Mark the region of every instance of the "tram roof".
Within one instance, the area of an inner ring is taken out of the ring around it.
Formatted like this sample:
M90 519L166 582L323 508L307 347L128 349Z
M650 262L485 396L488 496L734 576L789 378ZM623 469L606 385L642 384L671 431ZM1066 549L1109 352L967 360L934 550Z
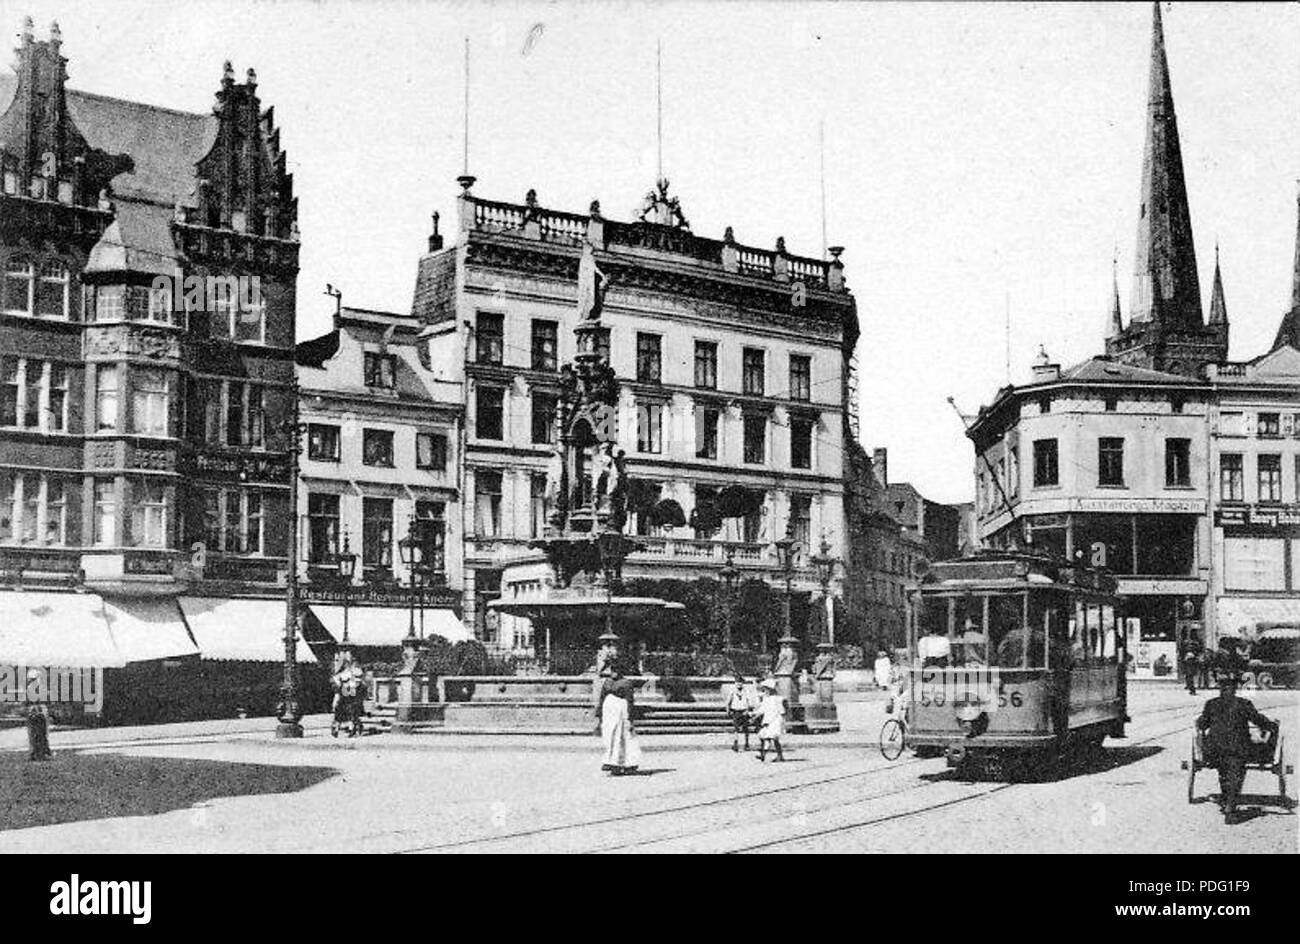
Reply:
M1115 578L1106 572L1069 564L1041 555L1018 553L984 553L972 557L932 563L921 577L921 589L929 591L951 589L955 590L992 589L1045 589L1054 588L1069 592L1087 592L1114 595L1117 586Z

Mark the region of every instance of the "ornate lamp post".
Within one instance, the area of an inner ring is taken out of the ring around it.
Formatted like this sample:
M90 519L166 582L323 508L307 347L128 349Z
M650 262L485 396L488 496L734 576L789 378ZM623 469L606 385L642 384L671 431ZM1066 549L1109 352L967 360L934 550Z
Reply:
M823 605L826 610L827 637L822 641L834 644L834 630L833 611L829 593L829 584L834 575L835 568L839 561L830 554L831 547L824 534L820 543L820 553L810 558L811 562L816 570L821 588Z
M799 551L800 547L788 531L784 537L774 542L778 561L784 574L785 590L782 608L783 619L784 637L788 638L792 637L791 611L792 583L795 558ZM764 633L764 652L766 652L766 638Z
M357 560L357 555L350 551L348 534L345 529L343 536L343 548L336 556L336 564L337 572L343 586L343 633L342 648L346 649L349 645L349 597Z
M284 653L280 711L275 734L276 738L299 738L304 735L301 723L302 712L298 697L296 651L299 620L298 556L299 550L298 485L301 438L304 428L300 421L300 390L295 373L290 393L290 417L284 428L289 436L289 484L288 557L285 589L286 615L283 637Z
M411 517L407 536L398 542L399 554L402 564L408 568L411 597L410 595L408 640L418 640L422 638L416 634L415 612L417 593L417 570L422 566L424 555L424 546L417 536L417 522L414 516ZM421 621L423 618L423 603L422 595L420 599L421 613Z
M618 577L624 553L622 534L614 531L602 531L596 541L604 577L606 594L605 623L605 637L616 637L613 627L613 609L612 598L614 585Z
M733 591L741 572L734 562L734 547L727 545L725 551L725 560L719 574L724 586L724 647L728 649L732 648Z

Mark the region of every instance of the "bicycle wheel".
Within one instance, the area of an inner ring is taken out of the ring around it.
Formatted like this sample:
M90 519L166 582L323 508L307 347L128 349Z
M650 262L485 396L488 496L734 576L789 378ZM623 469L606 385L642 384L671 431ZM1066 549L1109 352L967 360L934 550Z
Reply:
M889 718L882 726L880 734L880 748L882 755L886 760L893 761L900 757L904 749L904 733L902 723L897 718Z

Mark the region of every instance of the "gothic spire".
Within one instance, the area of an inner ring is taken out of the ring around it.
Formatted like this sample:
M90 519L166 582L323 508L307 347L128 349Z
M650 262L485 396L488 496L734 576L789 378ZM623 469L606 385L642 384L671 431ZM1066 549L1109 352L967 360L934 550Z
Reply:
M1153 4L1152 44L1146 133L1144 149L1133 292L1130 310L1130 321L1152 321L1166 328L1202 326L1202 309L1191 223L1160 10L1158 2Z
M1117 258L1113 258L1112 273L1112 302L1107 324L1106 337L1111 338L1118 337L1123 331L1123 326L1117 270Z
M1215 265L1212 295L1208 320L1208 324L1228 324L1226 305L1221 275L1219 256L1219 248L1216 241L1215 252Z
M1297 230L1292 292L1290 308L1284 316L1272 349L1276 350L1287 344L1300 349L1300 186L1297 186Z

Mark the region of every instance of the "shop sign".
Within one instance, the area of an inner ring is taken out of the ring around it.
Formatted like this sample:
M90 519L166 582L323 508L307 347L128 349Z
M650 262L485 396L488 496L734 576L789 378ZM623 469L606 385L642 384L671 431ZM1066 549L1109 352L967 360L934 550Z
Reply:
M1300 504L1288 504L1284 505L1256 505L1224 507L1215 511L1214 522L1217 527L1253 527L1276 528L1300 526Z

